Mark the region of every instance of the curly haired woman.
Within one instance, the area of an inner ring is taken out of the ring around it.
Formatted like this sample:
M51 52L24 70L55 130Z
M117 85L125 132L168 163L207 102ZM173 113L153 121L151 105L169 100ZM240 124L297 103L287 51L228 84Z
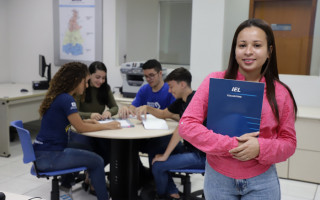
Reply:
M89 75L88 70L86 65L78 62L72 62L64 65L60 68L51 81L49 89L40 107L39 112L42 118L41 123L41 127L34 143L34 148L37 159L36 163L39 170L51 171L84 166L86 167L90 176L91 182L95 189L98 200L105 200L109 199L109 195L106 189L106 184L104 172L104 163L102 158L94 152L67 147L68 139L68 135L67 131L71 124L76 129L78 133L103 130L108 129L120 129L120 122L113 122L105 124L101 124L94 120L82 120L78 112L75 100L73 96L82 94L86 88Z

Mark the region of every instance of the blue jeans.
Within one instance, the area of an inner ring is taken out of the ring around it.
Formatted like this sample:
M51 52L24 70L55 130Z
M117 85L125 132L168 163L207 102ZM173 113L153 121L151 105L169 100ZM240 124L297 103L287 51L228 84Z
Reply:
M247 179L236 179L230 178L219 173L212 169L210 165L206 163L205 177L204 184L204 190L205 198L211 200L281 200L280 186L276 170L275 165L273 165L265 172L255 177Z
M70 132L68 144L68 147L73 148L82 149L95 152L103 158L105 166L109 164L110 162L110 139L100 138L96 138L87 136L72 132Z
M78 149L71 148L67 148L62 151L35 151L36 157L36 162L38 170L43 171L50 171L61 170L69 168L82 167L86 167L90 177L91 182L96 192L98 200L105 200L109 199L109 195L106 187L106 183L104 169L104 162L102 158L98 155L90 151Z
M155 155L164 153L170 141L172 136L170 135L166 135L168 136L154 137L156 138L146 139L142 139L137 141L138 143L138 150L144 153L147 153L148 155L149 162L149 166L151 166L152 161L155 156ZM179 142L172 153L172 154L181 153L184 149L183 144L180 142Z
M178 190L175 185L171 175L170 174L169 170L174 169L186 169L190 168L195 169L204 169L206 157L204 156L200 156L198 152L188 152L184 153L181 153L172 155L165 161L158 161L154 163L152 167L152 171L154 178L158 195L161 196L167 195L174 194L178 193Z
M92 138L88 136L83 135L76 133L75 133L71 131L69 134L68 146L69 145L74 145L74 147L73 146L69 146L67 147L73 148L82 149L86 150L93 151L93 143L92 145L93 138Z

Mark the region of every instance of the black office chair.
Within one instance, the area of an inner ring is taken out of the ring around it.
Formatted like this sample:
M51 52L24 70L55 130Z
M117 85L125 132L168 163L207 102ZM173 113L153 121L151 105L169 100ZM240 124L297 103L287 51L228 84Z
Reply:
M29 131L23 128L23 124L21 120L16 120L18 121L11 121L10 125L16 128L19 136L23 152L23 162L26 164L32 162L33 162L33 164L31 168L31 174L38 177L39 178L43 178L43 177L48 179L53 176L52 183L51 200L59 200L59 185L58 176L60 176L66 174L78 172L86 170L86 167L71 168L69 169L61 170L46 172L42 171L38 171L37 167L36 166L36 159L32 143L31 137Z
M183 193L182 195L184 200L205 200L203 190L199 190L192 192L191 191L191 186L190 175L193 174L200 174L204 175L205 171L205 169L171 169L173 170L169 170L172 174L173 177L176 177L181 178L181 183L183 186Z
M5 194L2 192L0 192L0 200L5 200L6 198Z

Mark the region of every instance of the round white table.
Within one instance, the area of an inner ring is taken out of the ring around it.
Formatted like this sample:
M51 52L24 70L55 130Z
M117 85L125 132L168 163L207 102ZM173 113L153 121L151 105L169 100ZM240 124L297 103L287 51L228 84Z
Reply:
M140 139L145 139L159 137L168 135L173 133L178 124L178 122L171 120L166 120L168 126L168 130L148 130L143 127L142 122L133 118L128 119L135 125L131 128L124 128L116 130L109 130L81 133L84 135L92 137L105 138L111 139L110 166L110 194L113 200L134 200L139 198L137 194L139 183L139 159L138 148L136 144L135 140Z

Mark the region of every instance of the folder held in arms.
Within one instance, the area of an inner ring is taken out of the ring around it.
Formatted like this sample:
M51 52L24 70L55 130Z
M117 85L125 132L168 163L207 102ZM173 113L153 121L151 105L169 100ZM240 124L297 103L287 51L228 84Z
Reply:
M207 128L213 130L213 132L232 137L238 137L246 133L256 132L260 130L260 126L261 114L264 90L264 83L253 82L211 78L209 88L208 110L207 117Z

